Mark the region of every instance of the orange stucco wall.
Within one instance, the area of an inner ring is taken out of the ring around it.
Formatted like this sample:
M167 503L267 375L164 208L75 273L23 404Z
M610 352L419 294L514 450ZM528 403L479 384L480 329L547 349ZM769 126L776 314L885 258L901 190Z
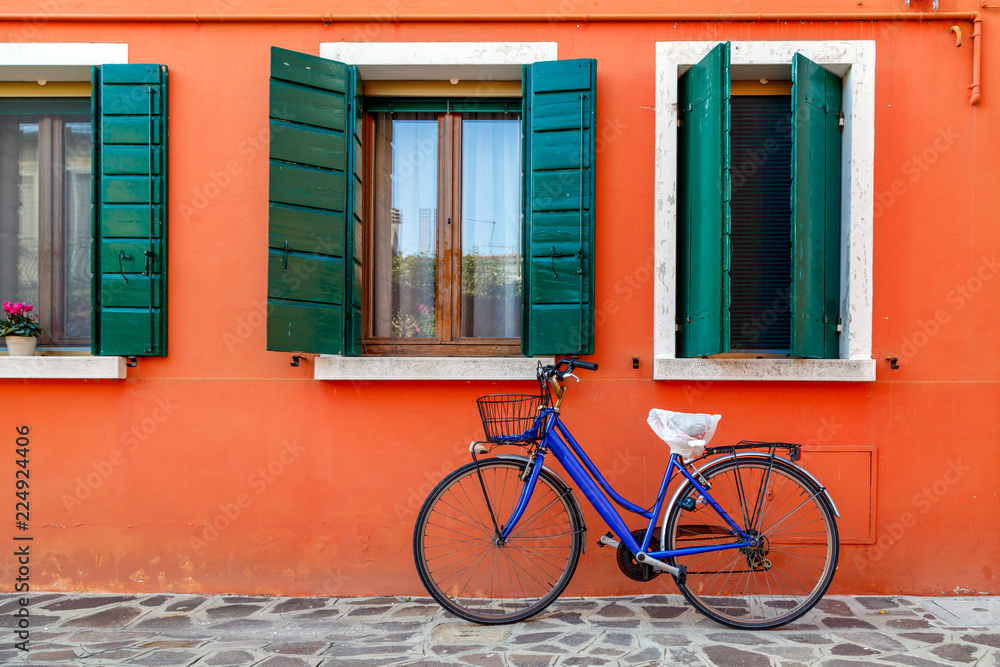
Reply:
M53 12L245 14L263 12L331 12L325 4L302 0L293 6L263 0L34 2L14 0L2 11L34 13L36 20L0 21L0 41L128 42L130 61L167 64L170 72L169 357L141 360L124 381L0 381L0 497L6 497L7 538L13 535L15 426L31 428L33 589L145 592L161 591L301 595L422 594L410 555L413 518L431 485L467 459L466 444L481 431L473 399L487 393L530 390L530 383L462 382L320 382L312 379L312 363L289 367L289 354L266 352L264 319L267 179L267 82L271 45L317 54L320 41L556 41L560 58L594 57L598 62L598 123L616 128L597 163L597 299L604 312L595 335L601 372L572 389L564 415L628 497L651 502L667 453L644 423L649 407L722 413L717 443L747 438L808 442L804 463L829 485L845 513L845 542L832 592L933 594L1000 593L1000 438L997 433L1000 363L1000 235L997 157L1000 153L1000 14L984 10L983 101L977 109L968 103L972 64L967 25L962 49L944 23L584 23L553 21L486 23L130 23L54 21ZM880 360L875 383L654 382L652 378L655 41L696 39L871 39L877 42L875 192L873 358ZM592 548L604 524L589 510L590 547L568 592L575 595L672 591L666 576L643 587L618 573L610 551ZM671 8L702 13L811 11L809 2L683 2ZM505 13L609 12L591 0L523 0L503 5ZM437 0L421 8L341 2L346 13L468 12L465 1ZM902 0L836 1L822 11L902 11ZM3 548L1 588L10 590L17 564ZM942 0L941 11L979 10L979 2ZM655 2L616 5L616 12L653 12ZM946 149L933 149L942 131L951 137ZM238 172L224 183L220 176L234 162ZM900 357L900 369L891 371L885 357Z

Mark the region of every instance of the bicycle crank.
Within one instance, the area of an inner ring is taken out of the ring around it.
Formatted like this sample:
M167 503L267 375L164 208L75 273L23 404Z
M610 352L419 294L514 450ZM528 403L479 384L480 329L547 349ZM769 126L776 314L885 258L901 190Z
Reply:
M628 577L636 581L647 582L659 575L660 571L649 565L638 562L635 557L624 543L620 543L617 549L616 560L621 571ZM645 530L636 530L631 533L640 546L645 535ZM654 536L649 546L649 551L660 551L659 539Z

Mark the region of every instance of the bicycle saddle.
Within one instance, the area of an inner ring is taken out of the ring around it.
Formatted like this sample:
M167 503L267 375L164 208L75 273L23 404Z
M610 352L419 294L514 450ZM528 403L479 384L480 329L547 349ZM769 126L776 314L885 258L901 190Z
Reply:
M713 436L721 416L698 413L685 413L655 408L650 410L647 422L655 433L669 445L671 452L679 455L686 463L702 455L707 444Z

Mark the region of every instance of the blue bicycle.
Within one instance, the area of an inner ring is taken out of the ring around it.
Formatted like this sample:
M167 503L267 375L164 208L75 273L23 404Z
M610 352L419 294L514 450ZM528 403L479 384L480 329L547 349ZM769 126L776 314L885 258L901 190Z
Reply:
M539 396L487 396L478 400L487 440L471 444L472 462L452 472L430 493L417 518L414 535L414 556L421 581L438 604L461 618L484 624L516 623L542 611L562 593L573 575L585 543L587 529L581 507L570 487L544 463L551 453L611 529L597 544L616 548L619 568L633 580L648 581L663 572L671 574L684 597L701 612L725 626L744 629L772 629L801 617L819 601L831 583L838 562L837 510L825 487L797 464L801 447L795 444L742 441L734 445L707 447L702 457L686 462L672 449L655 503L646 509L627 501L611 487L561 420L560 410L567 388L561 384L576 369L597 370L598 365L573 358L539 368ZM631 531L610 501L646 520L645 528ZM505 443L526 447L526 455L501 454L484 460L478 457ZM676 475L679 483L668 502L667 490Z

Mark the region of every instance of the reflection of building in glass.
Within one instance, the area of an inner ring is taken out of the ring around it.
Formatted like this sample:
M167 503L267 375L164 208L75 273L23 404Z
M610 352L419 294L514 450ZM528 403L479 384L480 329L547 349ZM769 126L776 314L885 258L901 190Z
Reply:
M422 208L419 211L419 224L418 253L426 253L433 251L433 228L436 209Z
M400 240L400 230L402 222L402 213L397 207L392 207L390 210L390 247L394 249L397 253L401 251Z

